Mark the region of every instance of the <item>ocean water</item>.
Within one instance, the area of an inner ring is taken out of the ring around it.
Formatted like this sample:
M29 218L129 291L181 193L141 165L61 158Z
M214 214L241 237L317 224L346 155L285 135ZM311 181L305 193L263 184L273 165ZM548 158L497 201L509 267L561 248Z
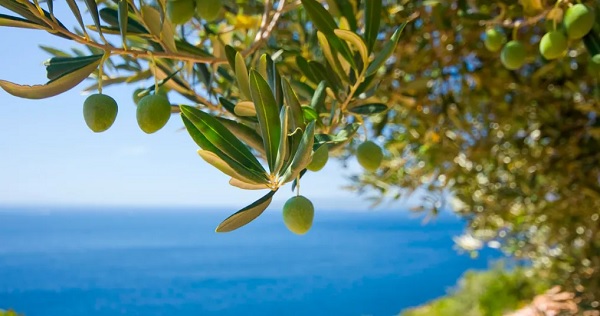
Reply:
M306 236L296 236L286 230L277 211L268 211L248 226L229 234L214 234L214 227L227 216L227 212L191 212L183 210L158 210L148 211L129 209L54 210L41 212L29 209L0 209L0 308L12 308L29 316L175 315L180 316L203 315L395 315L405 308L417 305L444 294L466 269L487 267L500 254L486 250L475 261L467 255L456 254L451 237L462 232L464 224L455 218L443 217L424 225L421 219L409 219L404 212L371 212L357 213L338 211L316 213L313 229Z

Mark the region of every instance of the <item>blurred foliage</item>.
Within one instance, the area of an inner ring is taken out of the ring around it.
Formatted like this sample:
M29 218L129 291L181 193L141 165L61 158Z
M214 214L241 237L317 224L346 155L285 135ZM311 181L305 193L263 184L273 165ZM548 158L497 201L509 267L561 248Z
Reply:
M72 10L74 3L85 3L94 24L70 30L51 15L53 1L46 1L47 12L35 1L0 0L0 4L23 18L0 16L0 26L38 28L80 44L90 52L41 47L51 55L71 59L48 62L48 85L29 88L1 81L4 89L24 97L44 97L67 90L90 73L97 82L85 89L91 91L114 84L135 83L148 87L137 95L151 93L158 86L183 97L186 102L222 120L206 124L211 127L227 124L258 158L268 157L269 173L256 163L246 176L256 178L256 183L231 183L239 187L255 189L268 187L273 190L230 220L226 229L235 229L260 215L278 187L305 174L297 172L308 164L312 139L303 136L303 154L282 151L283 160L275 161L278 135L266 131L284 130L275 112L269 113L272 124L265 124L246 101L257 95L271 94L278 106L301 116L300 129L309 121L314 122L316 145L328 144L330 153L346 159L353 157L358 145L368 138L386 147L382 168L353 177L351 189L369 194L375 203L408 196L414 189L427 188L420 211L438 212L451 207L469 222L467 234L482 245L493 241L515 257L530 260L543 277L557 282L582 296L584 304L600 305L600 124L595 113L599 110L600 30L598 1L582 1L595 11L596 23L583 39L569 40L565 55L552 61L542 58L537 47L543 35L550 30L563 30L562 15L575 1L510 0L494 1L464 0L445 1L419 0L379 1L341 0L314 1L225 0L217 18L208 22L198 15L181 25L174 25L164 18L167 0L149 1L142 7L131 1L94 1L68 1ZM484 42L487 30L494 29L508 40L519 40L526 49L524 66L512 71L503 67L499 51L489 51ZM252 80L254 95L248 96L248 73L242 65L249 67L252 77L269 81ZM287 134L293 150L299 149L300 134ZM285 174L285 167L292 163L291 156L299 156L294 172ZM203 141L203 133L188 126L195 140ZM233 141L234 135L219 135L218 141ZM212 154L204 155L215 164L224 164ZM406 22L397 49L394 41ZM255 163L244 151L242 161ZM263 145L262 133L274 136L265 140ZM260 109L269 108L270 99ZM99 58L105 52L110 58Z
M448 295L419 307L409 309L401 313L402 316L502 316L527 304L537 295L547 290L549 286L545 281L529 274L525 268L516 268L508 271L499 266L487 271L467 271L462 277L455 288L449 291Z

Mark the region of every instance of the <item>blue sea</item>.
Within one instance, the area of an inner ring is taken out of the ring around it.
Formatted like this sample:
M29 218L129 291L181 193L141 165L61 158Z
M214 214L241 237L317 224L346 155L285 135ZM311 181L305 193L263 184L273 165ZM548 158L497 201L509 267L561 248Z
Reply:
M228 234L214 234L214 227L230 213L181 210L105 209L0 209L0 308L12 308L29 316L54 316L175 315L180 316L203 315L395 315L407 307L418 305L445 294L465 270L487 268L500 254L485 250L476 260L454 251L452 237L463 231L464 223L450 216L443 216L423 225L423 218L409 218L406 212L351 212L339 211L317 212L312 230L305 236L290 234L284 226L279 212L269 211L248 226Z

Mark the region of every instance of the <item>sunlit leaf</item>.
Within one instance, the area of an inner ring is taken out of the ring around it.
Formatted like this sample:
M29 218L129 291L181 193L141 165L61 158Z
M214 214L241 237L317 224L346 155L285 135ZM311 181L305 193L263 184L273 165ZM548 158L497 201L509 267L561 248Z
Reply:
M272 198L276 191L271 191L258 200L237 212L226 219L216 228L216 232L229 232L239 228L249 223L261 215L271 202Z
M255 157L245 145L217 120L210 115L196 108L188 106L182 106L182 115L186 117L204 136L208 141L230 158L241 165L246 167L259 173L264 173L265 170Z
M67 91L71 89L88 77L99 66L100 58L87 65L65 74L50 81L44 85L21 85L0 79L0 87L10 94L18 97L30 99L39 99L51 97Z
M251 94L255 105L262 135L269 168L272 173L275 169L275 166L280 138L281 130L279 115L279 110L272 92L268 84L257 71L252 70L249 78Z

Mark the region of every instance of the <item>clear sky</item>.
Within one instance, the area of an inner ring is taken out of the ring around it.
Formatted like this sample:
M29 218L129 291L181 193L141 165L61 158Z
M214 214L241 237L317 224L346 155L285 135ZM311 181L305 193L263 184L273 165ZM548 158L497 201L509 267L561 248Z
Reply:
M0 91L0 204L35 205L122 205L153 206L242 207L260 197L265 191L244 191L228 185L228 177L208 165L195 153L198 148L185 131L180 131L182 124L178 115L173 115L166 127L154 134L148 136L138 128L135 117L135 108L131 96L137 85L127 85L105 88L104 93L111 95L119 103L119 113L114 126L105 133L95 134L88 129L83 119L82 106L86 96L80 91L92 81L87 81L74 89L56 97L40 100L21 99ZM47 82L42 62L51 56L38 48L39 44L63 48L77 47L75 43L50 35L42 31L0 27L0 38L3 44L0 50L0 78L22 84L41 84ZM316 208L341 209L365 209L368 204L363 198L341 189L348 182L345 177L359 169L354 161L350 165L350 170L342 168L339 162L332 160L321 172L308 174L303 178L301 193L314 201ZM67 25L74 25L65 2L55 1L57 15ZM282 205L292 194L289 185L276 194L273 205ZM0 13L9 13L1 8Z

